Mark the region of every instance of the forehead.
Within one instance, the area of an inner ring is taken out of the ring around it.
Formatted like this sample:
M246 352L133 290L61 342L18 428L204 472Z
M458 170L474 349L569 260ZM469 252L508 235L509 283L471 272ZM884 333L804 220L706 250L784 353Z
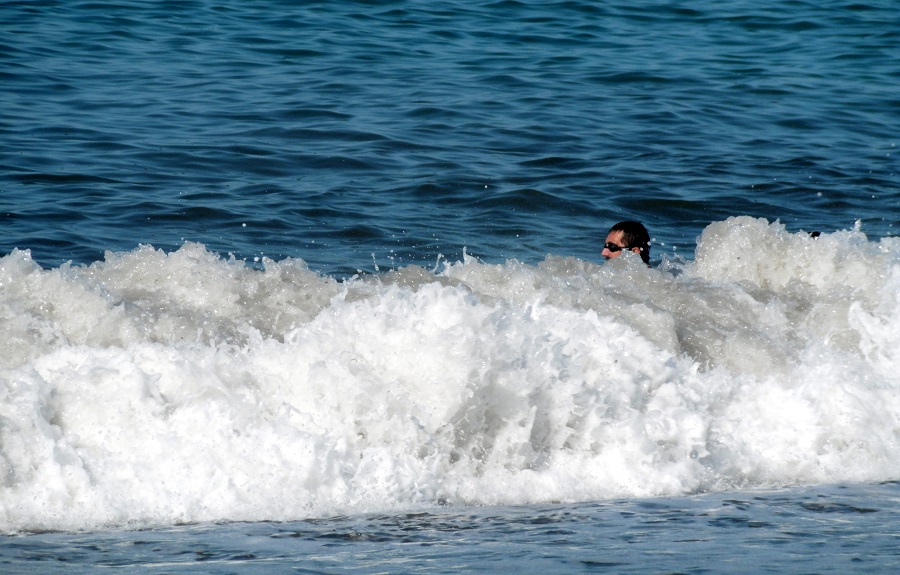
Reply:
M606 240L607 243L614 243L619 245L623 244L622 240L624 232L620 230L615 230L617 231L612 231L607 235Z

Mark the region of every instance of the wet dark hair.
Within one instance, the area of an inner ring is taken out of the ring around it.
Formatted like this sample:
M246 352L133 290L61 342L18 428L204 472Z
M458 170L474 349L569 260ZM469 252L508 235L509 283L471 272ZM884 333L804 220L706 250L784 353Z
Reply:
M616 224L610 229L610 232L619 231L623 232L622 240L625 244L626 249L640 248L640 256L644 263L649 265L650 253L650 237L648 231L640 222L634 221L624 221Z

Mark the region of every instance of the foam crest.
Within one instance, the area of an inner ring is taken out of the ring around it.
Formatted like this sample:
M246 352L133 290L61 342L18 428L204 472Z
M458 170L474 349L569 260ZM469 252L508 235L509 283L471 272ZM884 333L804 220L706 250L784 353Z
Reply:
M43 270L22 250L0 259L0 312L7 328L0 337L0 526L5 532L220 520L270 520L448 504L504 504L658 495L802 483L885 480L900 477L900 375L900 249L895 238L870 243L858 229L811 237L762 220L736 218L710 225L699 242L696 262L667 261L654 270L628 254L602 265L551 255L539 264L488 264L468 257L435 273L413 266L340 282L314 273L300 260L266 261L262 270L211 253L194 243L169 254L146 245L87 266Z

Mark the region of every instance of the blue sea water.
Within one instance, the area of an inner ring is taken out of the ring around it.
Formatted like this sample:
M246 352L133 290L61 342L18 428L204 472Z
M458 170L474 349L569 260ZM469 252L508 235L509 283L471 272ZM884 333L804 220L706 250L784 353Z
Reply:
M710 222L741 214L780 220L792 229L835 231L859 221L873 238L895 234L900 215L897 155L900 31L894 2L731 2L516 2L334 2L4 3L2 31L2 210L4 229L0 251L26 247L42 265L96 261L107 250L131 250L140 242L171 250L187 240L242 257L299 257L326 273L351 273L378 264L433 262L439 253L457 260L464 249L490 261L539 261L549 253L597 260L597 242L610 222L632 218L644 220L665 252L675 247L690 256L698 233Z
M17 573L78 574L113 568L118 573L454 573L890 573L900 565L897 547L897 484L659 499L420 512L317 519L280 523L194 525L73 535L52 533L8 539L4 544L4 564Z
M4 535L0 562L19 572L48 572L48 558L85 571L107 566L166 572L251 570L277 566L311 572L473 572L483 570L649 572L803 572L796 558L820 557L807 572L884 572L896 567L896 482L900 475L900 165L900 22L895 1L574 1L100 2L0 2L0 528ZM598 252L610 225L625 218L643 221L653 236L650 270L628 256L604 263ZM523 517L563 524L520 536ZM759 552L773 560L747 564Z

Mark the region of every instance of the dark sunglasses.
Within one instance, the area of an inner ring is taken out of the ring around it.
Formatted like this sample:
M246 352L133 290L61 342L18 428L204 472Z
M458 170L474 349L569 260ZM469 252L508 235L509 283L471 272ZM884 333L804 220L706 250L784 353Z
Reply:
M624 249L624 250L631 249L626 247L625 247L609 242L605 244L604 248L613 253L620 251Z

